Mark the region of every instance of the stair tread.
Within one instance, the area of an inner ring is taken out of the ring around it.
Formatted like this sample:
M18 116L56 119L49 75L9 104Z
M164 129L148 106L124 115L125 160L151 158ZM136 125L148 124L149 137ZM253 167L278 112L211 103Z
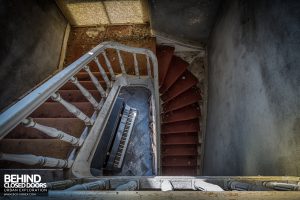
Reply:
M187 166L185 167L197 166L197 156L170 156L168 157L164 157L162 160L162 166L174 166L172 167L181 166Z
M76 118L34 118L34 121L42 125L48 126L54 128L55 128L75 137L80 137L85 127L85 124L80 119ZM13 139L17 139L15 138L22 139L55 139L53 138L48 136L40 131L37 130L33 128L22 126L24 125L19 125L9 133L6 137L6 138Z
M183 144L198 144L198 136L196 131L195 133L191 133L173 134L165 134L161 136L161 143L164 145Z
M86 72L78 72L75 77L78 77L76 78L80 81L87 81L91 80L89 74ZM104 80L100 72L92 72L93 74L99 81L100 82ZM108 75L109 81L111 78L109 72L106 72L107 77Z
M163 166L162 169L162 174L165 176L196 176L197 174L197 168L194 166Z
M183 121L198 118L201 114L200 108L199 107L197 103L193 104L179 109L177 110L171 111L162 115L162 122L165 123L170 123L172 122Z
M56 139L4 139L0 141L0 152L6 153L17 154L31 154L39 156L44 156L62 159L67 159L69 152L73 149L72 145L60 140ZM42 166L38 166L26 165L19 163L7 161L0 161L0 168L5 168L9 169L18 168L24 169L25 168L43 168Z
M157 47L156 54L158 62L159 80L159 84L162 85L162 83L163 83L170 65L171 60L174 53L175 48L173 47L161 45Z
M162 153L161 151L162 157L171 156L196 156L197 154L197 145L185 144L181 144L177 145L162 145Z
M37 118L74 118L75 116L66 109L63 105L58 102L45 102L33 112L30 116L30 117ZM94 109L90 102L69 102L71 103L83 112L88 116L91 117L94 112Z
M194 120L189 120L176 122L170 123L162 124L161 129L162 134L175 133L182 133L193 132L197 132L200 130L199 121L198 119L192 119Z
M78 90L59 90L58 92L64 100L68 101L69 102L89 102L85 97L80 90L76 89ZM101 95L99 91L97 90L88 90L89 92L92 96L97 102L100 102L101 98ZM52 102L54 101L50 98L46 101L48 102Z
M167 72L167 76L166 76L162 85L160 88L160 93L163 93L169 89L184 72L187 68L189 64L187 62L180 58L176 56L173 56L171 61L170 66Z
M176 81L161 97L162 101L165 102L166 102L174 98L192 87L195 86L198 82L197 78L190 72L187 69Z
M97 90L92 81L79 81L79 82L85 89L90 90ZM78 89L75 84L71 83L73 82L68 81L65 85L60 88L60 90L78 90ZM105 82L103 80L98 82L100 82L100 83L103 87L105 86Z
M62 159L66 159L70 149L72 148L72 145L58 139L34 139L36 140L28 139L4 139L0 141L0 151L4 153L28 154L32 154L37 155L53 157Z
M193 104L197 102L202 98L201 94L200 89L196 87L193 87L189 89L176 97L170 101L167 102L163 104L163 112L168 112L182 108L191 104Z

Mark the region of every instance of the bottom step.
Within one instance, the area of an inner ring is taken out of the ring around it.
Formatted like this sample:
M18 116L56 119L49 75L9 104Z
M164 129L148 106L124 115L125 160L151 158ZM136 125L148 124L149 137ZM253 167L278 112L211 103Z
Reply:
M197 156L188 156L184 157L180 156L170 156L162 159L162 166L165 167L192 167L192 166L196 167L197 165Z
M196 156L197 154L197 145L163 145L162 148L162 153L161 151L162 157L169 156Z
M192 167L183 166L185 167L178 166L174 167L175 166L169 167L164 167L163 165L162 170L162 174L165 176L196 176L197 174L197 168L192 166Z

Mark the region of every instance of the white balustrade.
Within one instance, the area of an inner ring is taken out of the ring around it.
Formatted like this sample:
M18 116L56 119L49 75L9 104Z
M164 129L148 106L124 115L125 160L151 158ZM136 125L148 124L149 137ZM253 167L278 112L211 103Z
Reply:
M91 119L87 116L80 110L77 107L66 101L61 97L59 93L55 93L51 95L51 98L55 101L59 102L60 103L70 112L85 123L87 125L92 125L94 124L94 120Z
M134 55L134 62L135 74L136 76L140 76L139 73L138 63L136 54L134 52L133 57Z
M125 74L126 74L126 69L125 71L124 63L119 50L116 50L117 52L118 57L121 69L122 73Z
M50 167L67 168L71 167L72 162L70 162L66 160L49 157L39 156L34 155L30 154L12 154L0 153L0 160L12 161L28 165L41 165L46 167Z
M69 187L71 187L75 184L76 184L82 180L78 179L66 179L68 180L64 180L51 182L45 183L47 184L47 188L51 190L60 190L65 189Z
M98 180L100 181L97 181L86 183L75 185L65 190L67 191L71 191L86 190L102 190L106 188L106 182L102 180Z
M87 89L83 87L77 79L78 78L73 77L72 76L70 80L73 84L77 85L76 86L90 103L92 104L95 109L98 109L99 105L98 103Z
M128 183L124 184L123 184L119 186L114 190L118 191L133 191L137 189L138 189L138 183L135 181L129 181Z
M29 119L25 119L21 122L27 127L31 127L36 129L51 137L60 139L61 140L70 143L75 146L78 146L79 144L79 139L68 134L55 128L42 125L36 122L31 118L27 118Z
M100 93L103 98L106 97L106 93L102 86L101 85L98 80L93 74L90 70L88 66L85 66L84 69L89 75L93 83L97 89Z
M151 72L151 68L149 58L148 54L147 56L146 54L147 66L148 75L150 78L152 73Z
M113 69L109 60L105 52L105 50L102 54L105 60L106 65L111 75L111 79L114 80L115 80L115 75Z
M105 82L107 87L110 88L111 86L110 80L109 79L105 71L99 61L97 57L94 59L94 60L98 67L99 71L101 74Z

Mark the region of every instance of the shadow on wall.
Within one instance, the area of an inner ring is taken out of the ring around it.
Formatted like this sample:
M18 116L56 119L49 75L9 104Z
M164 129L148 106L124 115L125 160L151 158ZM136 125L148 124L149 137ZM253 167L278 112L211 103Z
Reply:
M3 1L0 6L0 25L2 28L0 34L0 42L1 46L0 51L0 111L21 96L54 72L58 67L62 43L67 22L54 2L50 0L40 1L35 0L21 1L11 0L13 1Z
M206 44L207 40L212 29L213 24L221 1L219 0L188 0L190 1L174 0L171 1L167 0L160 0L158 1L149 1L150 8L151 12L151 22L152 28L156 34L186 43L187 44L198 46Z
M208 114L204 168L204 175L300 175L300 70L299 66L300 60L300 1L272 1L268 0L258 1L243 0L243 1L234 0L224 2L218 19L210 39L209 50L209 83Z

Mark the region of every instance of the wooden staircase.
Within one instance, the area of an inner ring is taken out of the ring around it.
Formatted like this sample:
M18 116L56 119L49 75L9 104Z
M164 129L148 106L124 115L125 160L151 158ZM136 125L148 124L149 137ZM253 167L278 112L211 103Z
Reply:
M199 150L200 141L199 137L200 127L199 122L201 110L198 103L201 99L201 92L197 85L199 80L187 69L189 64L182 59L174 55L174 48L167 46L157 46L156 51L158 62L160 90L160 96L162 104L161 111L162 122L161 127L161 153L162 175L199 175ZM67 159L74 147L70 144L57 139L52 138L33 128L24 127L23 125L19 125L0 141L0 152L19 154L32 154L53 157L61 159ZM29 116L36 122L43 125L56 128L74 137L79 138L85 128L84 123L69 112L65 107L50 98L44 103ZM82 111L89 117L93 116L94 110L91 104L74 84L69 81L58 91L62 98L74 105ZM70 46L67 52L65 64L67 65L73 62L81 55L87 52L84 48L80 50L80 43L82 38L72 38ZM99 103L102 97L95 87L86 71L81 70L76 76L81 85L85 87ZM30 166L13 162L0 161L0 168L18 168L22 169L43 168L39 166ZM120 73L120 67L116 61L117 55L113 52L108 52L108 57L115 72ZM155 40L149 38L141 45L132 41L123 43L137 44L134 46L148 47L155 52ZM92 63L90 66L91 71L98 79L103 88L107 87L99 72L96 64ZM132 58L123 54L124 62L126 66L133 66ZM99 61L105 69L108 76L109 76L108 70L103 56L99 56ZM138 56L139 63L145 66L141 73L146 75L146 61L141 60ZM96 44L88 44L92 47ZM129 70L129 74L135 69Z
M161 145L162 175L174 175L178 176L185 175L199 175L199 170L200 165L199 160L199 154L200 136L199 138L200 128L199 122L201 111L198 102L201 101L201 92L197 85L198 81L197 79L187 68L189 64L182 59L174 55L174 48L167 46L157 46L157 54L159 70L160 94L162 105Z
M68 159L68 157L73 148L72 145L57 139L52 138L33 128L22 126L24 125L19 125L9 133L4 139L0 141L0 152L19 154L32 154L57 158L62 159ZM79 138L85 128L84 123L73 115L63 106L59 103L55 102L51 99L49 99L30 115L37 123L58 129L75 137ZM93 107L86 99L74 84L68 82L58 91L63 98L77 107L89 117L91 117L94 111ZM84 78L78 77L79 82L84 85L98 102L101 98L99 93L91 82L92 81L85 81ZM42 168L39 166L29 166L17 163L1 161L1 168ZM102 86L106 86L103 82Z

